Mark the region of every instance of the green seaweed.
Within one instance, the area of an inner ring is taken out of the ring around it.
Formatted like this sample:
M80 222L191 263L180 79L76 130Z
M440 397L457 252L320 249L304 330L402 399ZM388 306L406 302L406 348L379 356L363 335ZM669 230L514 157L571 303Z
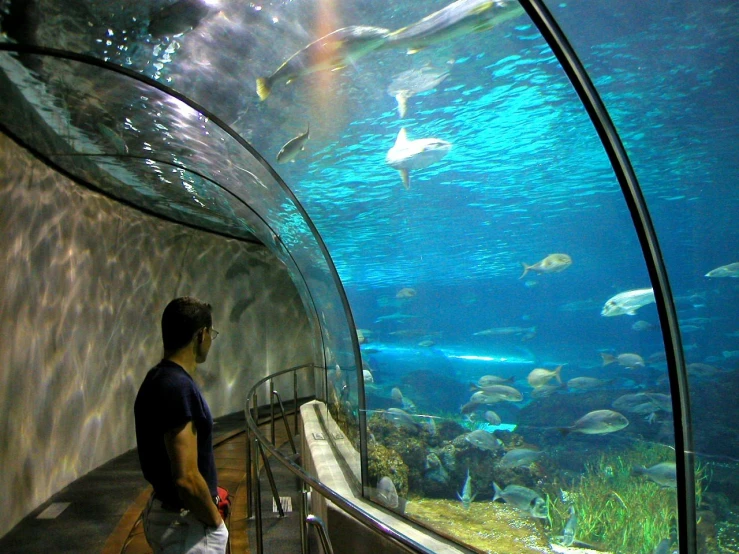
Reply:
M670 536L670 530L677 518L675 489L661 487L644 477L633 474L632 468L637 465L651 466L660 462L675 460L672 448L657 444L641 444L632 450L613 451L599 454L586 461L584 474L568 490L549 496L548 501L551 527L555 532L563 528L569 516L569 507L573 505L578 518L577 539L611 552L635 554L652 552L662 539ZM696 471L696 497L699 503L708 482L709 476L706 466L699 465Z

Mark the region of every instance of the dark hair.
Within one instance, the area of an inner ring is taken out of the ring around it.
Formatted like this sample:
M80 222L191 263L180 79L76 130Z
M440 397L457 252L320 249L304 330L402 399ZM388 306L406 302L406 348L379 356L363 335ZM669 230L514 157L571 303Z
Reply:
M203 328L211 328L212 324L211 305L200 301L192 297L180 297L171 301L164 310L161 323L163 343L166 352L174 352L186 346L193 338L196 332Z

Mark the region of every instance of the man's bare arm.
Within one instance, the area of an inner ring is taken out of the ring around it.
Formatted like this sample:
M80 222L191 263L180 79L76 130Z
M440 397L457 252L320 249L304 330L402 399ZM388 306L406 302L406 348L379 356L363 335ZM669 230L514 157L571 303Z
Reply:
M182 426L165 433L165 444L170 461L173 478L184 507L191 511L197 518L208 526L217 527L222 523L222 519L212 498L206 482L198 468L197 461L197 432L192 422L192 420Z

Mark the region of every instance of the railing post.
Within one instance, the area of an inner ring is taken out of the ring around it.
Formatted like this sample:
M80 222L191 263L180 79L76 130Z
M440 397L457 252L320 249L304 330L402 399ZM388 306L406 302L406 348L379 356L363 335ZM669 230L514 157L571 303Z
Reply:
M333 550L328 534L325 524L320 517L311 514L307 516L306 521L307 523L316 527L325 554L333 554Z
M253 471L256 477L254 480L255 514L255 531L257 547L257 554L263 554L263 535L261 507L261 492L259 476L259 457L256 453L261 449L258 437L255 437L254 442L255 455L253 458Z
M278 405L285 428L287 435L293 454L297 454L297 451L292 433L287 420L285 410L279 394L277 391L273 391L273 395L277 398Z
M309 550L307 532L307 526L306 519L308 511L307 506L307 493L305 484L301 479L300 484L299 511L300 525L301 554L308 554Z
M273 446L276 446L275 429L275 422L274 395L274 383L273 379L270 379L270 393L269 397L270 405L270 422L271 442Z
M293 383L294 399L293 397L294 403L294 428L296 431L296 435L298 432L298 394L298 370L296 369L293 373Z

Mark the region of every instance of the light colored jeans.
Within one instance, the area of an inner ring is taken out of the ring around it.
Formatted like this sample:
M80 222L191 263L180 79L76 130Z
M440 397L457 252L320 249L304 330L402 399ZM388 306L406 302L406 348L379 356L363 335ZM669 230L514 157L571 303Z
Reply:
M230 535L224 522L217 528L208 527L187 510L183 510L179 513L162 509L161 501L152 497L149 500L143 516L143 521L145 537L155 553L176 554L225 554L229 536Z

